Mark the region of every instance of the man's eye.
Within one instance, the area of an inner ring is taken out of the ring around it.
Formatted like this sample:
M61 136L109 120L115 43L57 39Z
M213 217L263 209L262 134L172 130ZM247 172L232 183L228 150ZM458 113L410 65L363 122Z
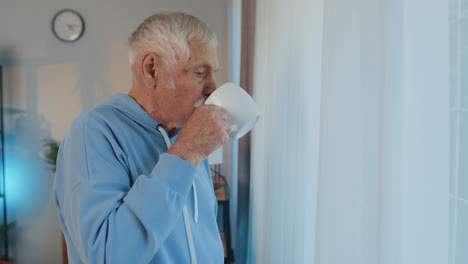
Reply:
M197 77L204 78L206 77L206 73L204 72L196 72Z

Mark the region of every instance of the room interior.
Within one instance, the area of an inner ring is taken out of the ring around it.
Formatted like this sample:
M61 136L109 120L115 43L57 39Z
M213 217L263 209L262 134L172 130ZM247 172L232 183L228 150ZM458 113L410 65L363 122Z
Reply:
M467 264L468 222L468 168L463 161L468 152L466 99L468 59L468 2L464 0L188 0L129 1L119 0L82 1L42 0L16 0L0 2L0 60L2 153L0 190L0 260L16 263L67 263L63 240L52 200L54 173L48 161L55 145L63 139L75 117L105 100L114 93L126 93L131 83L127 45L129 34L144 18L159 11L174 10L186 12L202 18L218 37L219 70L216 83L234 82L246 90L260 106L261 117L254 130L239 140L229 141L212 159L212 173L219 202L218 222L225 244L226 263L409 264ZM83 32L76 41L61 40L52 27L54 17L63 10L76 11L83 21Z

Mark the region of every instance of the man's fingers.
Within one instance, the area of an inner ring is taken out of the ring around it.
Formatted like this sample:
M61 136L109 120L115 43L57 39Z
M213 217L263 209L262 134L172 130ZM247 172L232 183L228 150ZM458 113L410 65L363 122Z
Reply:
M228 120L228 117L225 111L220 107L216 105L204 105L203 108L206 108L203 110L207 110L211 112L216 119L224 120Z

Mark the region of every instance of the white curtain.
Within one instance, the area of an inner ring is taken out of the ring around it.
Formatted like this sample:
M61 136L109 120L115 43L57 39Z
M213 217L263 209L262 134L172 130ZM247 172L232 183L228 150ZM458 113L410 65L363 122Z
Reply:
M448 262L448 158L449 132L448 29L448 2L443 0L294 0L257 0L257 17L255 46L254 95L262 110L262 118L253 132L252 142L250 228L248 263L387 264L439 264Z
M312 263L314 257L315 229L318 165L322 54L323 14L323 0L289 0L259 0L257 4L255 45L254 96L261 108L262 116L253 133L252 140L250 228L250 242L248 256L248 263Z
M317 254L316 263L331 264L378 264L378 247L379 201L378 197L379 185L379 161L380 107L381 89L383 82L382 67L383 63L381 22L379 1L371 0L327 0L325 6L325 17L323 73L320 154L320 170L318 196L319 203L317 213Z

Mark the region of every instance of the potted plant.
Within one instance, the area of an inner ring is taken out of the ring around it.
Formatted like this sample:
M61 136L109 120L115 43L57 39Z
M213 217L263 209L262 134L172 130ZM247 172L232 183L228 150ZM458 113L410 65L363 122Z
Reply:
M40 155L48 165L50 169L54 172L56 171L56 164L59 147L59 142L53 139L46 139L43 144L45 148L45 150L40 153Z

